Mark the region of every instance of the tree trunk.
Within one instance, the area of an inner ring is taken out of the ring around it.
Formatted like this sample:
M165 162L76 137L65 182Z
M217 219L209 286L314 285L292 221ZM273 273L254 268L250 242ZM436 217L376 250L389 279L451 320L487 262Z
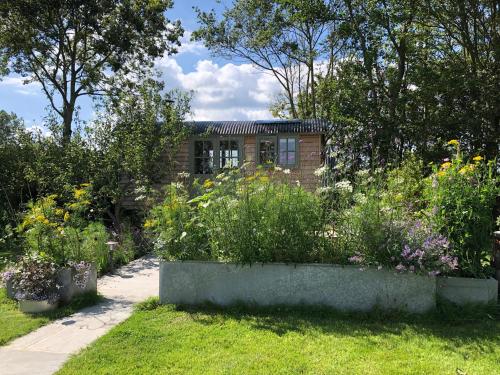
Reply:
M62 137L63 145L66 145L70 142L72 133L72 123L74 111L74 105L68 104L64 106L63 111L63 128Z

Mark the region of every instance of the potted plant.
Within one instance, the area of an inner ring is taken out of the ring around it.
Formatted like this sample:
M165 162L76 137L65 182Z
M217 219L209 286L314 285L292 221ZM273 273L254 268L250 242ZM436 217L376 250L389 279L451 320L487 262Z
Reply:
M53 310L57 307L59 299L57 276L58 269L55 263L43 253L31 253L22 257L18 263L11 276L12 286L15 291L15 297L19 302L21 311L28 313L40 313Z

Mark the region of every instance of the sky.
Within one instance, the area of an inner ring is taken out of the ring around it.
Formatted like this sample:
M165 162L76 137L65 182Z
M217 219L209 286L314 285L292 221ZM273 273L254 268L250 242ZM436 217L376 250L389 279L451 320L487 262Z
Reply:
M194 120L259 120L273 118L268 109L273 99L279 91L277 80L268 73L258 70L250 64L239 61L223 59L211 55L201 42L190 42L190 33L198 27L193 5L207 11L213 8L220 10L229 0L223 0L221 5L214 0L175 0L174 8L165 13L170 20L180 20L186 32L181 41L182 45L176 55L162 57L155 62L161 74L161 78L166 84L167 88L176 88L193 92L192 111L190 118ZM43 119L47 114L48 100L44 95L39 84L33 83L25 85L22 77L11 75L0 80L0 110L14 113L25 120L26 127L39 128L43 123ZM84 121L91 120L94 113L91 100L84 97L79 99L79 118Z

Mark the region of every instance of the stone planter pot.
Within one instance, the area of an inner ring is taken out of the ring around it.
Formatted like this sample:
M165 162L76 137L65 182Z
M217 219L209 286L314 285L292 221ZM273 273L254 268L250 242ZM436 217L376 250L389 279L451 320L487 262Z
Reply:
M436 284L435 277L421 276L410 274L397 274L393 271L372 269L361 270L356 266L344 266L325 264L299 264L295 265L275 263L266 264L242 265L213 262L187 261L183 262L160 262L160 303L189 304L200 304L208 302L223 306L239 303L264 306L275 305L311 305L326 306L345 311L367 311L374 308L403 310L416 313L421 313L435 308L436 294Z
M10 280L5 283L6 291L6 293L7 297L11 299L15 299L15 295L16 291L13 285L13 284L12 280Z
M498 298L498 281L494 279L478 279L470 278L448 277L437 277L437 295L442 298L458 305L475 304L481 304L496 303Z
M84 293L91 292L97 292L97 271L96 266L92 263L89 279L87 284L85 288L81 288L75 283L74 278L75 272L73 268L64 268L59 271L57 281L62 286L58 291L62 302L66 303L70 302L73 297Z
M48 312L53 310L57 308L58 303L51 303L47 300L38 301L32 300L20 300L19 303L20 310L25 313L29 313L32 314Z

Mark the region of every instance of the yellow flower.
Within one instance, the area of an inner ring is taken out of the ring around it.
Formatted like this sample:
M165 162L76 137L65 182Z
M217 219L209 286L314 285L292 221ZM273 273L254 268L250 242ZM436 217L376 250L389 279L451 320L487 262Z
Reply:
M259 178L260 182L267 182L269 181L269 177L267 176L262 176Z
M43 223L47 225L48 224L50 223L48 219L46 217L43 221Z
M144 228L148 228L153 227L157 224L156 223L154 220L150 219L146 220L143 226Z
M478 155L479 156L475 156L473 159L473 161L478 162L482 161L483 159L483 157Z
M207 189L208 189L214 186L213 180L212 182L210 179L208 179L203 183L203 187Z
M86 191L83 189L75 189L74 193L74 197L77 199L81 199L80 198L85 195Z
M60 208L58 208L55 210L55 214L58 216L63 216L64 214L64 210Z
M40 222L44 222L45 218L45 216L40 214L41 215L37 215L35 218L36 221Z
M447 174L443 171L439 171L437 174L438 177L442 177L446 175Z
M69 220L70 219L70 215L69 212L67 212L64 214L64 218L63 219L65 222Z
M445 170L451 167L452 165L452 163L450 162L446 162L441 165L441 170Z
M450 145L457 146L459 145L459 141L455 139L453 139L447 142L449 143L446 144Z

